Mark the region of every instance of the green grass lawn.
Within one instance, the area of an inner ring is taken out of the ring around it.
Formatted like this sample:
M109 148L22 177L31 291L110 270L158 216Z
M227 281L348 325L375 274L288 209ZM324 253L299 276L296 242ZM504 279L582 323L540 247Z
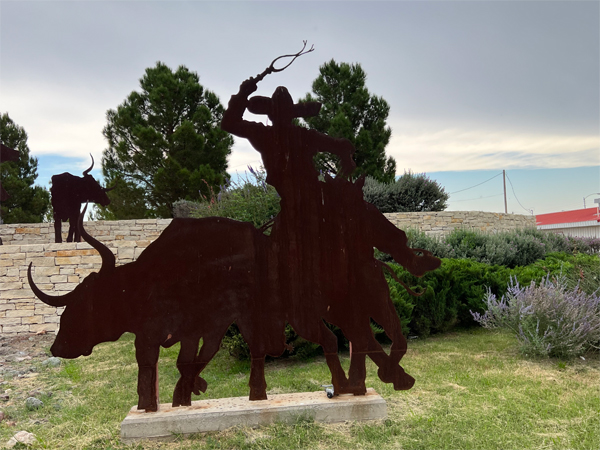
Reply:
M121 449L134 448L197 449L262 448L335 449L546 449L600 449L600 367L598 353L570 361L528 358L518 353L516 339L508 333L474 329L409 342L409 350L403 361L403 367L418 380L411 391L397 392L377 378L375 366L369 362L366 382L386 399L388 406L388 420L364 423L322 424L303 421L293 424L276 424L258 429L238 428L222 432L180 437L175 442L161 443L151 442L129 446L119 443L120 423L137 400L136 393L137 368L134 357L132 336L125 336L118 342L98 346L90 357L64 362L60 368L46 368L30 382L36 389L53 394L42 398L46 405L38 411L27 411L22 404L4 409L17 424L10 428L3 422L0 426L0 445L5 443L16 431L26 429L41 439L37 447L53 449ZM319 390L331 378L323 358L302 361L291 358L267 363L267 380L270 394ZM207 393L194 399L248 395L249 364L237 361L221 351L203 374L209 385ZM178 346L161 352L160 369L161 402L169 402L178 375L175 365ZM347 354L342 356L346 369L349 363Z

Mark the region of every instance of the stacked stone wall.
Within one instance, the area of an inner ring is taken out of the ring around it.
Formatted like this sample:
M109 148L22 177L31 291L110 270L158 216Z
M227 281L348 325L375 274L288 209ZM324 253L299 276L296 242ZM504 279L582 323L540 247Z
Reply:
M84 228L89 234L102 241L129 240L154 240L170 223L172 219L139 219L137 220L103 221L94 221L84 222ZM4 245L24 245L53 243L55 240L54 223L37 223L35 224L6 224L0 225L0 236ZM69 223L62 223L62 232L63 242L67 238Z
M28 264L33 263L33 280L39 288L50 295L59 295L72 291L88 274L101 268L101 258L96 250L86 243L63 243L59 244L5 245L0 246L0 333L4 334L48 332L57 331L60 315L64 308L57 308L46 305L36 298L30 288L27 279ZM151 240L127 240L122 239L105 243L115 254L117 266L136 260L144 249L150 244Z
M531 215L524 215L469 211L442 211L440 212L425 212L393 213L385 214L390 221L403 230L411 229L417 229L424 232L429 235L444 235L449 233L456 229L470 229L485 232L493 233L512 230L522 228L536 228L535 216Z
M33 279L41 289L51 295L57 295L71 291L91 272L99 270L101 263L99 253L86 243L54 243L54 228L52 224L20 224L16 225L0 225L0 234L5 244L0 246L0 333L5 334L47 332L56 332L62 308L49 307L36 299L27 282L27 266L33 262ZM535 226L535 218L531 216L474 212L437 212L433 213L404 213L386 214L393 224L403 229L416 228L430 234L445 234L457 228L475 229L487 232L494 232ZM118 266L136 260L144 249L169 225L171 219L149 219L145 220L85 222L84 227L91 235L104 242L115 254ZM63 224L63 237L67 236L68 224Z

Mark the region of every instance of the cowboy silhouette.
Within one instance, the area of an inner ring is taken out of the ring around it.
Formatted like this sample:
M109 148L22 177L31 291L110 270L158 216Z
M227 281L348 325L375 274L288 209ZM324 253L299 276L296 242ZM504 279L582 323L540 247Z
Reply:
M244 81L238 93L231 98L221 126L225 130L237 136L246 138L261 155L267 174L266 181L275 187L281 198L281 211L274 220L271 235L277 264L271 268L270 280L276 285L275 290L286 304L286 320L300 336L323 346L337 392L365 393L364 357L368 354L380 368L379 374L383 381L393 382L396 389L409 389L415 381L397 364L406 351L406 342L383 275L383 265L373 257L373 246L386 252L413 274L419 276L439 266L440 261L425 250L408 248L406 234L393 225L372 205L364 201L362 193L363 179L353 183L346 178L356 168L352 157L355 150L350 141L336 138L296 125L293 119L318 115L321 105L315 102L295 104L285 87L278 87L270 98L261 96L247 97L257 90L257 84L262 78L258 76ZM353 351L348 381L339 365L336 337L325 325L324 320L339 327L351 343ZM342 169L336 178L325 176L322 182L312 160L318 152L328 152L340 157ZM371 318L381 325L393 342L390 355L386 355L369 328ZM243 120L245 110L255 114L267 115L272 125Z

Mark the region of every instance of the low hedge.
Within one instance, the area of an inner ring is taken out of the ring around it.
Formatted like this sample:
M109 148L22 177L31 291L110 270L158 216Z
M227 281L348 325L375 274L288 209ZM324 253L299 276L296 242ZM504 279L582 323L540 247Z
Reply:
M412 296L390 276L387 276L392 299L403 324L403 333L424 336L434 333L445 332L456 326L471 326L475 324L470 311L483 313L485 306L484 300L488 287L493 295L500 297L505 294L511 278L516 278L521 285L527 285L534 281L539 281L549 273L552 278L562 274L566 276L572 286L578 283L581 289L591 292L599 287L600 261L598 256L582 254L550 253L543 259L526 266L518 266L512 269L504 266L486 264L468 259L442 259L442 267L419 278L413 276L397 264L389 263L399 279L417 292L423 292L420 297Z

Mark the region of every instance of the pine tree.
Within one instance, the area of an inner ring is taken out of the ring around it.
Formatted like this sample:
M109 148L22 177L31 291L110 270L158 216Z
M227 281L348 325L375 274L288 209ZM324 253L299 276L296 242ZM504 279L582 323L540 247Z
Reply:
M107 124L103 131L110 147L103 153L103 172L108 184L121 180L116 189L110 193L111 203L104 211L100 210L99 217L119 219L129 218L133 215L144 217L173 217L173 203L179 200L200 200L201 194L208 195L210 186L217 190L219 185L225 184L227 164L227 157L231 151L234 138L219 128L224 109L217 96L200 85L198 75L181 65L175 72L159 61L155 67L146 69L144 77L140 81L141 92L133 91L119 108L107 112Z
M308 127L331 136L347 138L354 144L356 151L354 156L357 166L356 175L368 175L382 182L391 182L395 180L396 163L392 157L386 157L385 149L390 140L391 130L386 124L390 109L388 103L381 97L371 95L366 87L366 74L359 64L336 63L333 59L320 67L320 73L312 85L313 94L309 93L301 101L316 101L323 104L318 116L304 119ZM315 161L319 169L335 174L339 169L339 162L332 154L320 154Z
M31 156L27 141L27 135L24 129L12 121L7 112L0 116L0 141L5 145L19 152L19 161L4 161L0 166L0 175L2 179L2 186L10 196L2 202L1 211L1 219L3 223L38 223L43 221L50 207L50 195L47 189L40 186L34 185L37 175L38 159Z

